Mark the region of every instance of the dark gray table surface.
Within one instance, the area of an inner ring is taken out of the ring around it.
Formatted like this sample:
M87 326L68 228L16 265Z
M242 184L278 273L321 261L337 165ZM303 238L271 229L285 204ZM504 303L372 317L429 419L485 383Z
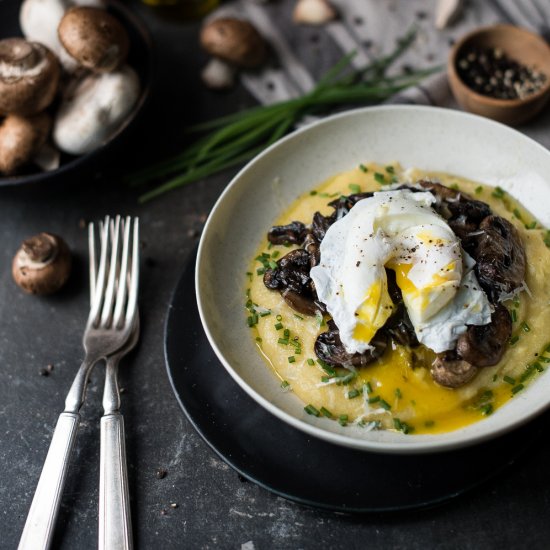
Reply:
M142 6L134 5L154 35L157 51L157 73L155 93L145 115L129 137L103 163L56 184L30 188L0 189L0 354L0 548L16 548L57 417L82 354L81 336L87 313L86 236L82 221L98 219L106 213L132 213L141 217L144 261L140 304L144 324L139 348L122 367L123 411L126 420L129 469L135 542L138 548L174 549L179 548L298 548L549 548L550 444L547 437L529 449L520 460L495 479L437 509L391 515L345 516L303 508L242 480L208 448L183 416L169 385L163 358L163 325L174 285L197 240L204 218L232 174L213 177L144 205L137 204L137 194L121 185L120 175L141 164L182 147L186 124L254 103L241 87L222 96L204 90L197 76L206 59L197 46L198 24L163 20ZM97 519L100 399L104 372L101 367L92 375L79 438L55 539L56 548L91 549L97 545ZM20 292L11 279L11 259L22 239L42 230L58 233L68 241L76 256L75 270L67 289L49 298L30 297ZM319 71L337 57L326 37L312 40L318 31L307 29L293 35L293 47L302 52ZM548 117L528 128L534 136L542 136ZM38 372L51 363L54 371L47 378ZM0 5L3 15L15 12L4 0ZM282 2L278 9L287 17L291 2ZM156 477L159 467L168 470L164 480Z

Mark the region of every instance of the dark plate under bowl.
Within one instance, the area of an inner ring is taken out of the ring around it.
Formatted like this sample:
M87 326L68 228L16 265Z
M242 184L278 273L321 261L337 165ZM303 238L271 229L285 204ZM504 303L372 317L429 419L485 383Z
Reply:
M126 6L116 0L109 0L108 9L121 23L127 30L130 41L130 48L127 62L136 72L140 80L141 92L137 102L125 121L111 137L108 141L90 153L79 156L74 156L62 153L60 167L50 171L34 171L36 167L31 167L31 171L14 176L0 177L0 186L16 186L35 183L42 184L66 175L75 170L81 170L92 163L96 163L118 143L129 134L136 120L141 113L150 95L153 73L153 50L152 41L147 29L141 20ZM19 17L20 1L2 2L0 22L0 38L23 36L19 24Z

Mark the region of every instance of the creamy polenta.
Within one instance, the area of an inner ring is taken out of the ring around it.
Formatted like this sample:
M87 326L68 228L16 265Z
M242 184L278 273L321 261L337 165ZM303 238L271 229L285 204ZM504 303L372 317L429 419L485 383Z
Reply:
M452 188L457 188L488 204L494 213L505 218L515 225L523 242L527 259L526 290L503 303L511 313L513 324L512 337L501 361L495 366L482 368L472 381L457 389L443 388L432 380L428 369L435 355L422 345L413 349L395 344L390 345L380 359L355 371L331 367L317 360L313 345L318 335L326 330L327 319L299 314L286 304L279 292L267 289L262 282L265 266L271 265L290 251L293 247L269 244L265 237L247 273L246 296L249 323L259 351L281 382L282 391L293 391L304 403L306 412L331 418L342 425L355 424L369 428L392 429L415 434L449 432L484 418L517 394L550 363L550 335L546 332L550 324L550 240L547 231L525 210L502 190L455 176L413 169L404 173L397 163L385 166L369 163L335 176L297 199L273 224L284 225L296 220L309 223L316 210L327 216L333 210L326 204L337 197L363 191L376 191L393 182L414 182L420 179L432 179Z

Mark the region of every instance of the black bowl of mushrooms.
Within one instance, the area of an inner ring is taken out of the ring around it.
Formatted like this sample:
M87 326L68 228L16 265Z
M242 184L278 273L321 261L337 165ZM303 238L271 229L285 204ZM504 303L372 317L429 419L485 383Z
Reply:
M117 1L91 0L24 0L19 7L19 31L15 20L4 16L0 22L0 132L0 186L46 181L96 160L124 133L136 118L149 96L152 67L151 40L145 27L127 7Z

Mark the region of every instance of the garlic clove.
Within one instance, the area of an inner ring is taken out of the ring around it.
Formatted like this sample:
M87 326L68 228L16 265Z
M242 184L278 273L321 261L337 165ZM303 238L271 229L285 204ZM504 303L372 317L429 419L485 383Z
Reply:
M228 89L234 86L236 71L234 67L220 59L216 58L212 58L204 68L201 73L201 78L203 82L208 88L216 90Z
M317 25L321 25L337 18L337 11L325 0L299 0L294 8L293 17L294 22L301 24Z

